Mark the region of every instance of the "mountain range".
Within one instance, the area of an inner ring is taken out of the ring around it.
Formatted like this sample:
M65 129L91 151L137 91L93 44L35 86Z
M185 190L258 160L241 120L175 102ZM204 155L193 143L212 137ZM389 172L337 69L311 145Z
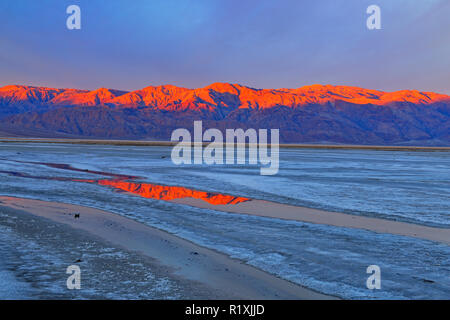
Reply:
M314 143L382 145L450 145L450 96L436 93L411 90L388 92L346 86L314 85L293 89L256 89L236 84L215 83L203 88L190 89L169 85L148 87L131 92L102 88L96 90L62 89L16 85L0 87L0 136L13 136L156 140L169 140L173 130L179 128L192 129L194 120L203 120L203 129L212 128L224 129L229 128L253 128L280 129L280 141L286 143Z

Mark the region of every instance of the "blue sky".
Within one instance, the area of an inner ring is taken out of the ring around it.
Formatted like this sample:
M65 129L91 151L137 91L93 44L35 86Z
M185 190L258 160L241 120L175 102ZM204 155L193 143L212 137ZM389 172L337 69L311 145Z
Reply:
M214 82L232 82L259 88L294 88L315 83L356 86L391 91L403 89L416 89L450 94L450 0L318 0L314 1L284 0L108 0L39 0L2 0L0 4L0 85L15 84L92 89L100 87L133 90L151 85L172 84L187 87L201 87ZM366 27L366 8L372 4L380 5L382 15L382 29L370 31ZM68 30L66 26L66 7L74 3L81 7L82 30Z

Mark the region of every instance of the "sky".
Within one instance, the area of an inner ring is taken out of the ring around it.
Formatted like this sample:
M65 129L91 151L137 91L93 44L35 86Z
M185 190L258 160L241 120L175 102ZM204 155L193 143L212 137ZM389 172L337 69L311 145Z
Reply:
M126 90L136 90L147 86L169 84L191 88L202 87L215 82L237 83L256 88L297 88L305 85L318 84L347 85L389 91L412 89L450 94L450 0L184 0L1 0L0 8L0 85L18 84L64 88L96 89L102 87ZM369 30L366 26L367 6L377 4L381 9L381 30ZM74 3L81 8L81 30L68 30L66 8Z

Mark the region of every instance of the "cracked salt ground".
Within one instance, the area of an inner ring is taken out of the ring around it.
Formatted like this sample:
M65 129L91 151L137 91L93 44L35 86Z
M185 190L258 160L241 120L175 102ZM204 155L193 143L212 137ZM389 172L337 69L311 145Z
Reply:
M0 214L0 240L2 244L0 252L4 258L0 263L0 280L1 278L0 294L1 298L16 299L30 298L49 299L176 299L191 297L196 291L199 299L207 297L211 295L195 284L180 284L178 279L169 279L170 275L167 271L148 260L132 252L127 252L107 245L92 237L86 238L85 234L74 231L64 232L66 227L47 221L31 218L27 215L14 213L7 209L2 208ZM81 272L81 290L68 290L66 286L67 275L66 267L73 264L79 265Z
M113 212L164 230L204 246L217 250L281 277L317 290L347 298L448 298L450 294L450 246L430 241L344 228L225 213L118 193L102 186L64 181L45 181L0 174L0 194L83 205ZM142 177L149 181L170 185L181 185L196 189L221 192L253 198L368 216L404 221L421 225L448 228L450 207L449 198L450 182L443 178L450 169L449 153L441 152L372 151L360 150L280 150L280 174L264 180L251 166L228 167L224 166L174 167L169 159L161 159L160 154L170 154L170 148L158 147L130 147L126 149L113 146L28 145L19 143L2 146L1 156L27 161L51 162L56 159L73 167ZM74 172L49 167L0 161L1 170L19 171L30 175L51 176L70 176L89 179L96 177L85 172ZM379 264L383 275L383 290L368 293L365 284L367 266L374 263Z

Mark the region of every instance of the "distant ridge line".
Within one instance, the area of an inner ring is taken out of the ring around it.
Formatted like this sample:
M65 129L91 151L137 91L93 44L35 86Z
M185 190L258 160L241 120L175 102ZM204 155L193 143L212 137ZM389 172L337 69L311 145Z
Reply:
M255 89L237 84L223 83L214 83L203 88L189 89L171 85L153 86L130 92L101 88L96 90L60 89L11 85L0 88L0 136L85 139L140 140L169 141L173 131L179 128L192 129L194 121L203 121L203 129L216 128L224 132L228 129L279 129L281 143L356 145L450 146L450 96L442 94L412 90L389 92L347 86L317 85L306 86L295 89Z

